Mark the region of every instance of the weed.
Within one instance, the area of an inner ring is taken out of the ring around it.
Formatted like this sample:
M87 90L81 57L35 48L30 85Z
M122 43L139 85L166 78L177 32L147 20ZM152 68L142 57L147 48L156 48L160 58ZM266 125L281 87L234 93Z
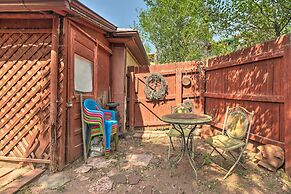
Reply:
M60 192L64 192L65 190L65 186L63 185L58 187L57 186L56 191Z
M206 153L203 153L203 166L205 164L206 165L210 165L212 162L210 154Z
M272 179L266 178L268 179L265 179L266 186L270 189L273 189L275 185L275 181Z
M217 180L213 180L213 181L208 182L207 187L210 191L214 191L216 187L218 184Z

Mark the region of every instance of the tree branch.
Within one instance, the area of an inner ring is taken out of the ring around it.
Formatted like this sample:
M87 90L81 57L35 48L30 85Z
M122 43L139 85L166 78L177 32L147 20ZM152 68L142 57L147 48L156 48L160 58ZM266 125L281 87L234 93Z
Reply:
M291 20L291 17L290 17L285 24L281 27L280 32L288 25Z
M262 15L267 19L273 23L275 22L269 17L269 16L265 14L263 9L261 5L260 5L254 0L252 0L255 5L259 8Z
M290 11L291 9L291 7L287 7L284 3L281 2L281 0L279 1L277 0L273 0L276 1L274 2L278 4L288 11Z

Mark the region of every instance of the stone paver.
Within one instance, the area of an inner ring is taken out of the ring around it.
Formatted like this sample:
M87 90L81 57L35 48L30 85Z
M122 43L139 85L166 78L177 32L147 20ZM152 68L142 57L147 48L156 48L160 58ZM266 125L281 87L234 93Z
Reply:
M126 160L128 161L128 165L131 166L148 166L148 165L150 162L153 156L148 154L129 154L131 155L127 155Z
M127 177L123 174L117 174L115 175L114 175L110 177L113 182L117 184L126 184L127 182Z
M89 172L92 168L92 166L84 165L81 166L73 171L77 172L75 173L85 173Z
M152 194L152 192L153 186L149 185L148 185L144 187L142 193L143 194Z
M111 160L106 160L103 158L89 158L87 162L87 166L91 166L93 169L97 169L106 168L111 164Z
M128 177L128 184L133 185L134 185L138 184L141 179L141 176L138 174L130 174Z
M46 175L42 176L39 180L39 186L44 189L52 189L50 190L56 189L63 186L64 185L70 181L70 178L66 177L63 172L59 172L61 173L57 173L50 175Z
M88 192L93 193L104 194L110 192L113 186L113 182L111 181L109 177L105 176L105 177L100 178L95 184L91 185L88 191Z
M115 169L110 170L107 174L107 176L111 177L115 175L119 172L118 170L114 168Z

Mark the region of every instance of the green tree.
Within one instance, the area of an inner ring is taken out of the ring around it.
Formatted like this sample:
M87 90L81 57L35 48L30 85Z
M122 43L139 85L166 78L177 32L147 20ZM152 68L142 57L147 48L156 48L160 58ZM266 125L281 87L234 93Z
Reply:
M234 40L229 44L233 47L229 50L231 51L238 48L252 45L252 44L268 40L273 39L291 31L291 4L290 0L207 0L206 3L209 9L209 19L211 23L211 31L218 36L219 36L222 41L229 40Z
M206 13L205 11L206 8L203 0L198 0L194 1L188 0L182 0L178 1L174 0L144 0L147 6L147 10L142 10L139 14L140 24L142 31L143 37L146 37L154 44L158 58L159 63L179 61L184 61L197 59L207 55L208 53L208 48L212 39L212 35L209 30L208 22L206 21L206 17L200 17Z
M210 56L224 54L253 44L271 39L291 31L291 5L290 0L179 0L144 0L148 8L139 12L140 25L141 33L146 40L152 42L156 48L159 63L179 61L195 60Z

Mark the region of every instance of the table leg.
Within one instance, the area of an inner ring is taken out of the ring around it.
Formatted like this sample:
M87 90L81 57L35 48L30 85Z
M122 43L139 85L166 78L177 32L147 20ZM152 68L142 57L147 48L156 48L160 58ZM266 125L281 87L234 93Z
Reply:
M181 153L173 160L171 161L169 157L168 158L169 162L173 164L170 165L177 165L181 160L185 153L186 151L188 156L189 162L195 174L196 180L197 178L197 172L195 168L195 163L193 159L192 155L194 155L194 150L192 150L193 146L192 134L196 127L196 125L193 126L189 133L188 137L186 139L183 128L182 129L181 125L177 125L180 127L178 128L177 129L176 124L173 124L174 129L178 131L181 135L182 143L181 142L182 149Z
M187 154L189 161L190 164L195 174L196 180L197 178L197 172L195 168L195 163L193 158L192 155L194 156L194 150L191 149L195 149L191 146L194 146L192 134L196 127L196 125L194 125L190 131L188 136L186 146L187 150Z
M182 150L181 153L177 155L174 159L171 160L169 154L168 155L168 159L171 164L172 165L176 165L180 162L183 157L185 153L186 149L185 144L186 146L185 136L183 130L178 129L175 124L173 124L173 128L178 131L181 135L182 138L181 139L182 143L181 141Z

